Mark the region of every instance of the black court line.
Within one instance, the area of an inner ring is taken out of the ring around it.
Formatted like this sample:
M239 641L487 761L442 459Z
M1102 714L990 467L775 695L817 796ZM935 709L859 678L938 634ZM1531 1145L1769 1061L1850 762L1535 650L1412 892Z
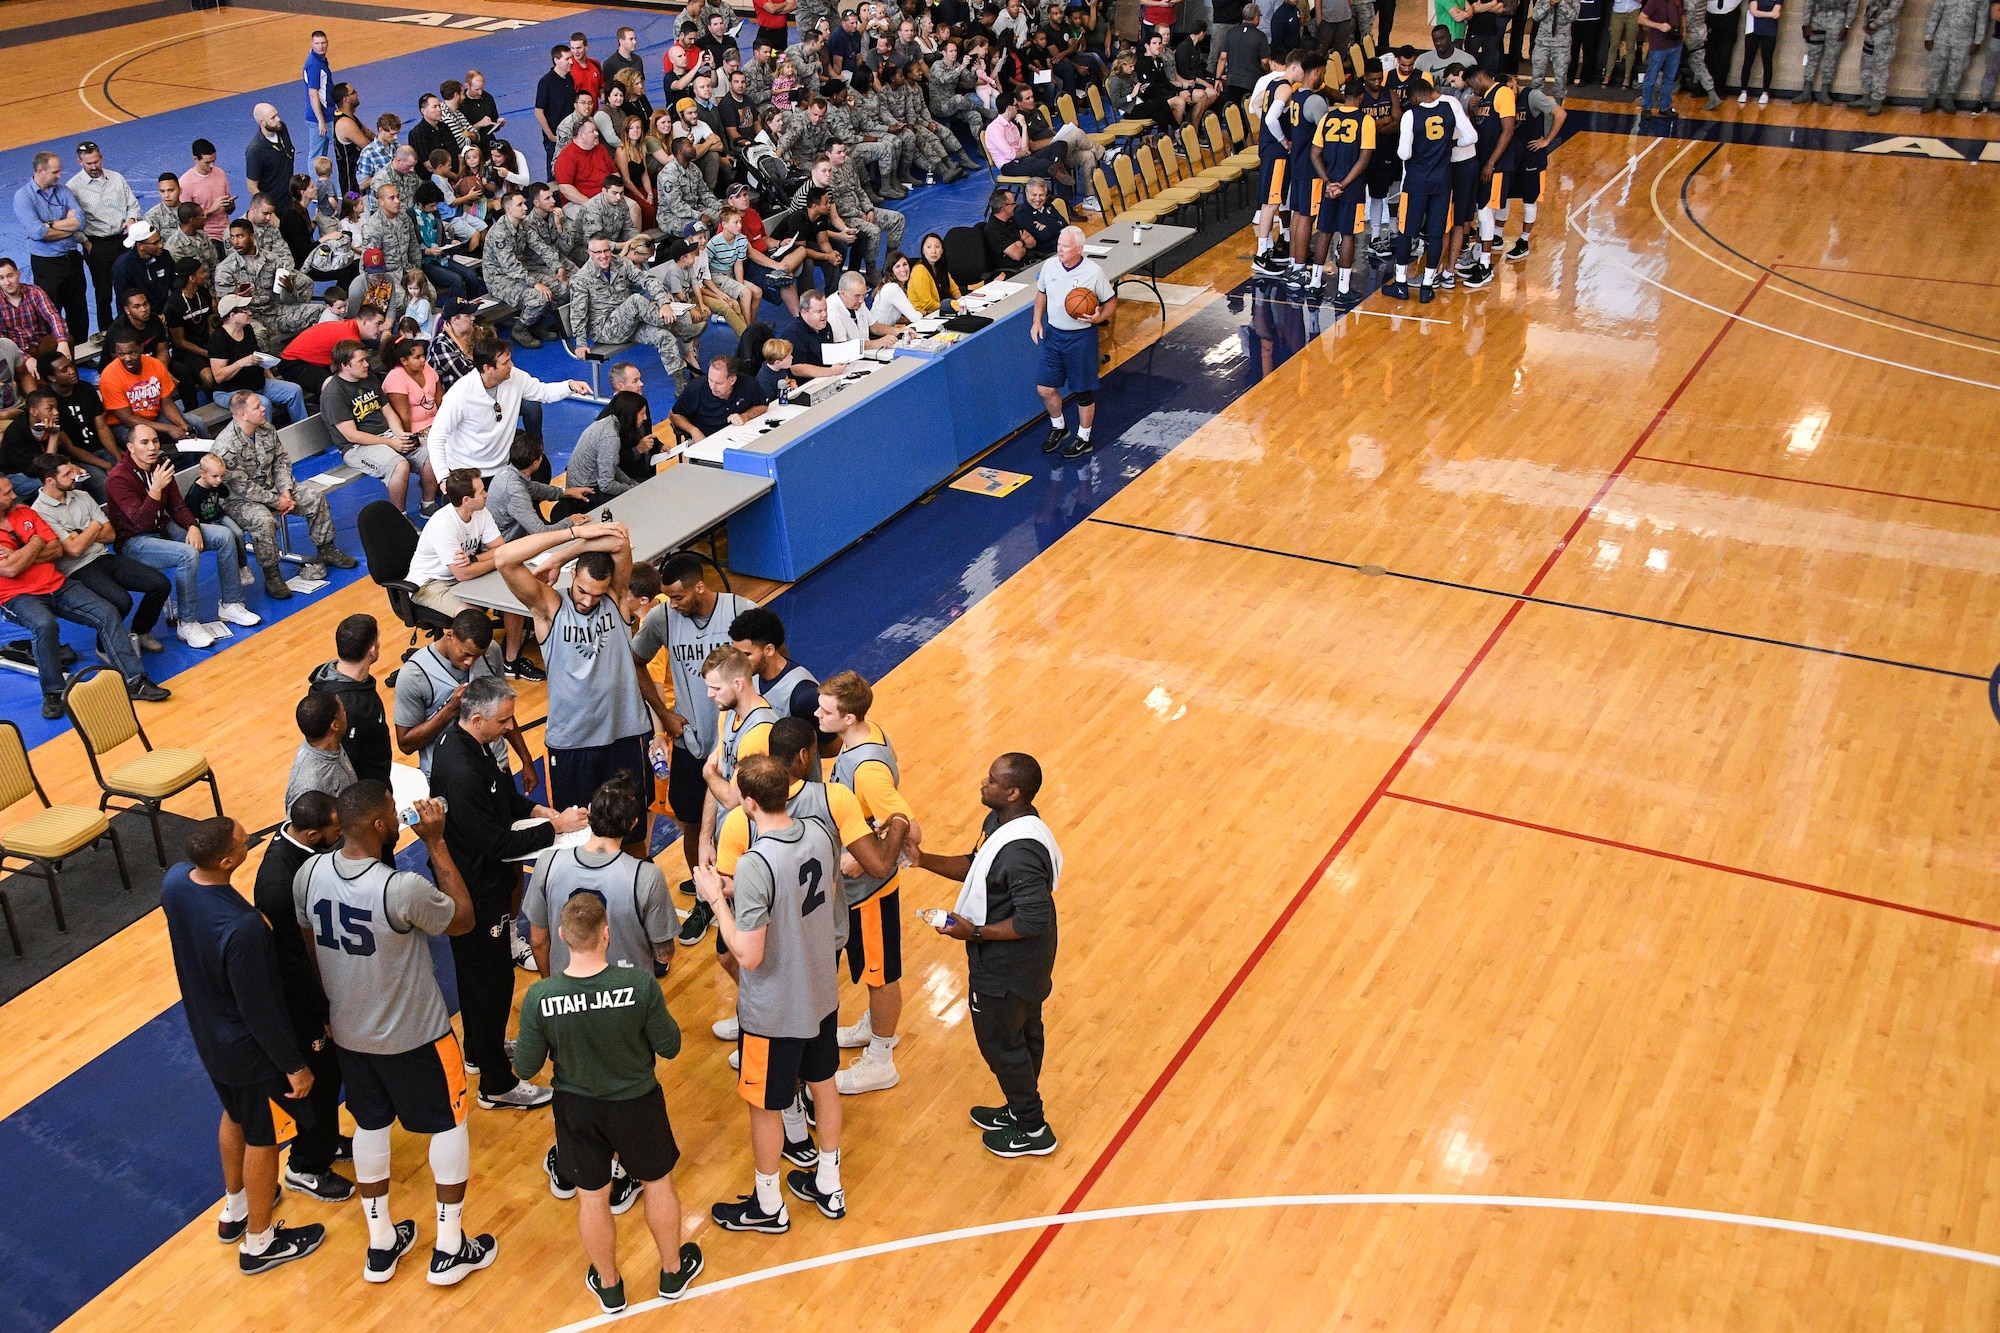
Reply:
M1362 572L1483 595L1768 645L1988 684L1989 676L1774 638L1514 592L1250 544L1092 516L1086 522L1348 570Z
M1922 319L1897 311L1868 304L1790 276L1745 254L1717 237L1693 210L1689 196L1689 188L1695 178L1712 159L1718 155L1724 145L1719 142L1688 171L1681 184L1679 194L1682 212L1695 227L1714 244L1740 260L1784 282L1850 306L1911 324L1989 342L2000 343L2000 337Z

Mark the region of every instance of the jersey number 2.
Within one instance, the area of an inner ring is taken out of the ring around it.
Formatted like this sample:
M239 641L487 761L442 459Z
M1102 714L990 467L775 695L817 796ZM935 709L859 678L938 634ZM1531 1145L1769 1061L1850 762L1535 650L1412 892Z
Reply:
M372 912L345 904L339 904L340 937L336 937L334 930L334 902L323 899L313 903L313 913L318 918L319 928L315 935L315 942L319 947L342 950L351 955L368 956L376 951L375 938L368 922L372 921Z
M799 884L807 890L801 904L801 918L809 915L825 904L826 896L820 886L824 872L821 864L816 858L803 863L800 868Z

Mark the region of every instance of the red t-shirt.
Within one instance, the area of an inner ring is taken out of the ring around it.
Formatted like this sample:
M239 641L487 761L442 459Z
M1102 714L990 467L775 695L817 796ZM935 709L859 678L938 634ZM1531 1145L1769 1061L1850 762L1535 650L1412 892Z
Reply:
M617 173L616 161L601 143L587 153L573 141L557 156L554 166L554 179L557 184L571 186L586 199L594 198L602 191L604 178Z
M0 521L0 548L8 552L18 551L30 540L38 536L52 545L59 540L50 525L26 503L17 503ZM51 561L31 565L18 577L10 578L0 575L0 605L21 594L52 594L60 590L66 580Z
M755 21L760 28L776 31L784 31L788 26L788 17L782 10L784 0L757 0L755 7Z
M754 209L745 209L742 218L742 233L753 249L760 253L768 253L768 239L766 229L760 214Z
M283 349L282 356L286 359L295 360L330 369L332 348L340 341L351 339L359 341L361 337L356 319L348 319L315 324L302 331Z

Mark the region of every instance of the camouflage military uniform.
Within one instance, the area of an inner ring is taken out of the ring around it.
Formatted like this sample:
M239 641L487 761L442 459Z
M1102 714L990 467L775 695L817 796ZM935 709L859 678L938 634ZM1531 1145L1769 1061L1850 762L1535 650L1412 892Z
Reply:
M1930 110L1933 102L1941 103L1946 111L1956 111L1955 100L1973 49L1987 30L1988 0L1936 0L1924 23L1924 37L1929 49L1925 108Z
M848 146L851 161L871 163L876 168L876 178L885 189L896 182L899 162L899 147L894 138L878 138L873 141L866 141L851 99L846 97L840 105L828 104L824 123L834 137Z
M1541 86L1546 80L1552 84L1549 95L1559 102L1564 99L1566 88L1566 77L1570 62L1572 25L1580 10L1580 0L1533 0L1529 14L1534 25L1531 52L1531 86Z
M666 236L676 238L681 236L687 224L719 211L721 203L709 189L700 169L691 162L685 165L674 159L664 166L656 179L655 202L657 225Z
M654 346L669 374L685 371L685 352L658 306L668 298L666 290L628 261L614 256L607 270L587 262L569 282L568 322L573 337L607 345L641 342Z
M1831 105L1831 94L1847 30L1853 25L1861 0L1806 0L1804 23L1806 31L1806 52L1804 62L1804 87L1793 100L1799 104L1815 100Z
M883 251L899 249L906 225L904 215L892 209L876 205L860 179L853 161L834 167L831 191L834 207L844 222L860 234L856 247L871 278L877 272ZM873 219L866 217L872 209Z
M302 299L300 287L310 292L310 286L295 272L286 284L283 297L274 290L280 269L294 269L289 251L281 247L274 251L259 247L253 255L245 256L232 251L218 264L213 281L218 296L232 294L240 286L247 285L254 319L262 326L262 340L278 346L318 321L326 306L321 302Z
M504 215L489 225L482 251L483 260L482 275L492 296L516 308L519 327L532 327L540 321L551 300L560 306L569 301L568 286L557 276L558 260L544 250L544 242L531 232L526 219L519 222ZM533 285L539 281L550 289L552 298L544 298Z
M281 524L287 521L275 510L283 493L290 492L294 501L294 513L306 521L310 537L323 561L328 554L337 552L335 526L323 494L315 487L297 487L277 431L267 422L248 436L234 419L218 434L210 450L225 463L229 496L224 509L251 541L257 562L268 578L281 570L277 538ZM323 564L314 561L301 572L308 578L324 578Z
M1902 0L1865 0L1860 17L1864 30L1860 77L1861 88L1870 114L1878 114L1888 92L1888 79L1898 40Z

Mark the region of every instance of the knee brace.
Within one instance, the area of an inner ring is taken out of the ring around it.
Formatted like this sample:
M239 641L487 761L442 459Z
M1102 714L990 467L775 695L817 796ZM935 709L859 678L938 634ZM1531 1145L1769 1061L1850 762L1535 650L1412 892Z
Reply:
M1096 394L1094 390L1086 390L1073 395L1074 402L1080 407L1091 407L1095 405Z
M1523 209L1523 218L1526 225L1532 226L1537 219L1537 202L1524 202Z
M353 1138L353 1163L357 1182L370 1183L387 1180L391 1173L391 1135L388 1127L373 1130L357 1128Z
M434 1183L441 1186L463 1184L469 1179L469 1133L466 1124L460 1124L450 1131L432 1136L429 1149L429 1161Z
M1477 212L1477 229L1479 237L1483 243L1492 240L1494 228L1494 211L1490 208L1479 208Z

